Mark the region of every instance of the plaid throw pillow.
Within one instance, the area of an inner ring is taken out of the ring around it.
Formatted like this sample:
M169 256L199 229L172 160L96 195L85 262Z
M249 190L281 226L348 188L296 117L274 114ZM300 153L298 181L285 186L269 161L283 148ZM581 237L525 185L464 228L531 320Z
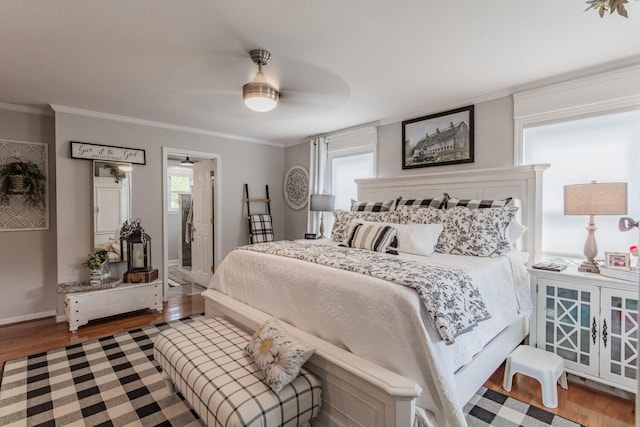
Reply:
M352 199L351 210L353 212L386 212L393 211L397 203L398 199L393 200L384 202L362 202L356 201Z
M396 209L401 206L410 206L420 208L424 208L429 207L433 208L440 209L444 208L445 204L445 198L430 198L428 199L402 199L398 201Z
M486 199L488 200L470 199L460 199L451 197L447 200L446 204L446 208L448 209L461 206L466 207L470 209L479 209L492 208L509 207L513 206L512 198L511 197L501 200L494 200Z
M257 243L270 242L274 240L274 235L272 223L270 215L266 214L255 214L250 216L250 231L251 243Z

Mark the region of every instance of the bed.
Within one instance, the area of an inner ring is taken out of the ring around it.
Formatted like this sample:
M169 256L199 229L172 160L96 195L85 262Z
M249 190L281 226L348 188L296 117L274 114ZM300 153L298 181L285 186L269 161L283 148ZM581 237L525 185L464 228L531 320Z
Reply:
M539 233L542 173L548 165L532 165L512 168L490 169L358 180L358 200L383 201L388 200L438 198L444 193L463 199L517 199L521 203L518 220L529 229L517 243L524 251L511 251L499 257L482 257L442 254L427 257L408 254L398 255L411 266L426 262L434 268L451 268L463 271L478 288L490 317L445 336L432 320L432 310L421 299L421 293L409 286L399 286L385 277L338 269L330 264L309 263L302 257L276 255L274 251L236 250L229 253L212 278L208 290L204 292L207 317L222 315L247 328L253 328L270 316L275 316L301 330L321 348L308 363L310 369L323 379L323 408L314 426L403 426L418 425L456 426L465 425L462 407L505 358L528 334L528 323L528 284L524 262L537 260L539 253ZM331 248L334 243L320 249L317 243L293 242L297 252L308 246L310 252L336 252L336 259L341 257L343 248ZM285 251L283 244L276 242L279 254Z

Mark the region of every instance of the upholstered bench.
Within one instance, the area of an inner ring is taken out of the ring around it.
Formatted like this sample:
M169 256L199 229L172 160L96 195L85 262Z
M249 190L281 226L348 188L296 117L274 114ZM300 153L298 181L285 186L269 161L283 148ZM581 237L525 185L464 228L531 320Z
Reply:
M166 376L181 393L206 425L235 427L248 426L274 427L279 426L310 426L310 420L318 414L321 404L321 383L313 374L302 368L299 375L276 394L264 380L265 376L262 371L244 350L251 336L222 318L212 318L201 321L197 321L175 328L168 329L158 334L154 344L154 356Z

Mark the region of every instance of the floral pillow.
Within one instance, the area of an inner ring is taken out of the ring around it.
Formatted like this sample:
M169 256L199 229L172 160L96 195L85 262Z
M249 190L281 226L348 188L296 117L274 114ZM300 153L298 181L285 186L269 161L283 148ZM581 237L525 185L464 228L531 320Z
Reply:
M397 206L395 213L397 216L397 222L401 224L428 224L441 223L440 216L443 210L431 207L425 207L406 205Z
M276 394L297 377L302 366L314 353L315 349L310 349L287 335L278 323L277 318L271 318L256 330L245 349L246 353L251 357L264 373L267 383Z
M396 212L353 212L340 210L336 210L333 212L334 216L334 222L331 234L332 240L339 243L343 243L347 240L353 219L375 222L397 222L395 219L397 216Z
M506 232L508 226L519 208L512 207L477 209L469 209L465 207L459 206L443 211L441 215L442 222L444 229L436 246L436 251L451 254L488 257L497 256L509 251L513 248Z

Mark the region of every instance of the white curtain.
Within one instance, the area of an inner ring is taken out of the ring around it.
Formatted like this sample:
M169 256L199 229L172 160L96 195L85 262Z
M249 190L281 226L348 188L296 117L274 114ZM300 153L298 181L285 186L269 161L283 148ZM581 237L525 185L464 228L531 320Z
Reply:
M327 138L323 137L319 137L311 140L310 145L309 195L314 194L323 194L325 188L326 176L327 148ZM307 233L314 233L318 231L320 220L320 212L313 212L309 210L310 202L307 205L308 214L307 229Z

